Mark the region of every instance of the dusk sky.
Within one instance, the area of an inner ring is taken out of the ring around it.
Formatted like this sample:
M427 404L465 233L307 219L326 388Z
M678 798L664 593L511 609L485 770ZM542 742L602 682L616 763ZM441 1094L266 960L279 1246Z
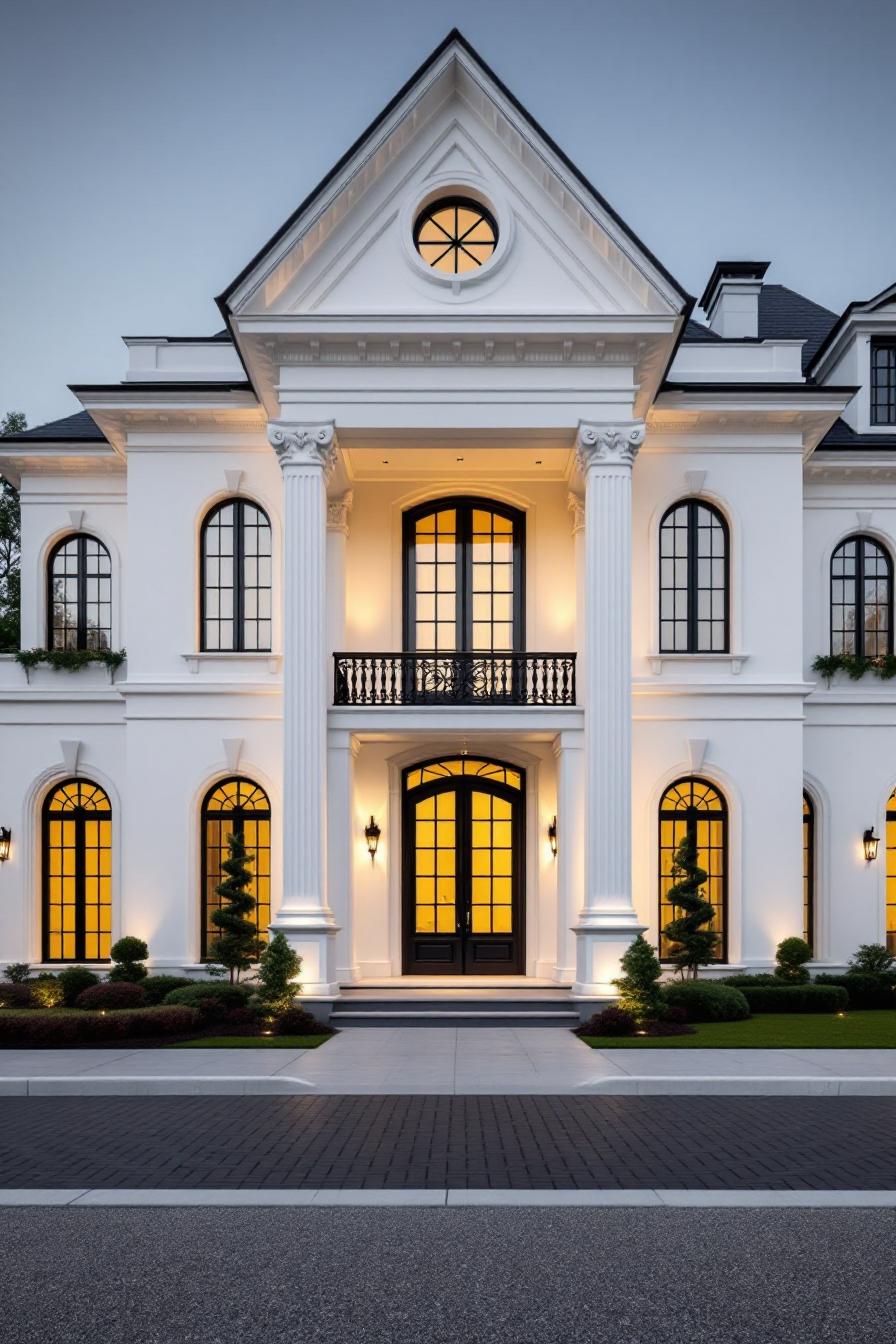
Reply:
M328 0L152 0L9 0L1 22L0 157L3 208L0 223L0 411L24 409L31 425L78 410L67 382L118 380L126 368L122 334L204 334L221 327L213 301L454 24L689 292L699 295L717 257L771 259L769 280L789 285L837 311L896 280L894 151L896 6L883 0L633 0Z

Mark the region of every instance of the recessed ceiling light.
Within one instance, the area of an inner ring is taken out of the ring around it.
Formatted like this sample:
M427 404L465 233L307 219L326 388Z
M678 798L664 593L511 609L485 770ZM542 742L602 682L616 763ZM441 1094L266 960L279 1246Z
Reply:
M455 459L457 463L461 463L465 460L463 456L459 456Z
M383 459L382 462L383 465L388 465L389 463L389 459Z
M536 459L535 461L535 465L542 465L542 460L540 459Z

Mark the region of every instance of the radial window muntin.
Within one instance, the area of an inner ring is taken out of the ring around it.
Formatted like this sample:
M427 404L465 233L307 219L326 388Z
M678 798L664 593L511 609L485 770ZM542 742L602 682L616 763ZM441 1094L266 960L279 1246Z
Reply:
M447 196L435 200L421 210L416 220L413 235L415 248L425 264L432 269L447 275L460 276L478 271L493 255L498 244L499 233L496 219L489 209L471 197L461 196Z

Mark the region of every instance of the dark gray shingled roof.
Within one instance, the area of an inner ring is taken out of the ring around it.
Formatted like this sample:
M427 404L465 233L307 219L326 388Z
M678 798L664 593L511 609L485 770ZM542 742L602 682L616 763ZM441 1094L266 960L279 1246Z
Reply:
M867 433L858 435L841 417L834 424L818 445L818 449L845 450L856 450L867 449L892 451L896 446L896 428L893 434Z
M825 337L837 321L837 315L785 286L776 284L763 284L759 298L758 325L758 340L803 340L802 365L804 374ZM692 320L687 323L682 342L688 344L716 342L722 339L718 334L702 324Z
M0 436L0 442L56 441L75 442L83 441L106 442L105 436L88 413L81 411L70 416L13 434Z

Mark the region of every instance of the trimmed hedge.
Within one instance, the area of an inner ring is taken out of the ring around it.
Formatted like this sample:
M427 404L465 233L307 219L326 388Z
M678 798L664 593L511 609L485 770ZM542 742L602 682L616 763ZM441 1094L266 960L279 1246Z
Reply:
M234 1010L247 1010L249 997L252 992L251 987L225 982L206 981L195 983L170 991L164 998L164 1004L188 1005L199 1009L205 1019L212 1020L223 1017Z
M873 972L849 971L842 974L828 974L822 973L816 976L814 984L818 986L840 986L848 992L850 1006L856 1009L896 1009L896 973L892 972L877 973Z
M197 983L189 977L173 975L161 974L157 975L151 975L139 982L140 987L144 993L146 1004L153 1005L162 1003L168 993L181 988L188 988Z
M780 985L782 981L775 975L771 973L742 973L716 979L711 983L737 987L741 989L745 987L774 986Z
M195 1008L163 1006L101 1013L76 1010L0 1012L0 1044L15 1046L56 1045L135 1038L149 1038L190 1033L199 1026L200 1016Z
M274 1035L327 1035L333 1033L333 1028L315 1019L312 1014L299 1007L291 1007L280 1014L275 1020L273 1026Z
M77 996L76 1005L81 1010L101 1010L134 1009L144 1006L145 1000L141 985L125 981L115 982L107 981L84 990Z
M736 987L710 982L685 981L668 983L662 987L663 998L668 1005L686 1009L688 1022L744 1020L750 1016L750 1008L744 993Z
M64 1006L73 1006L81 992L100 983L100 977L86 967L79 965L73 965L67 967L59 973L57 979L62 988Z
M833 1013L845 1011L849 1002L849 994L841 986L809 984L781 984L774 986L743 987L742 992L752 1013Z

